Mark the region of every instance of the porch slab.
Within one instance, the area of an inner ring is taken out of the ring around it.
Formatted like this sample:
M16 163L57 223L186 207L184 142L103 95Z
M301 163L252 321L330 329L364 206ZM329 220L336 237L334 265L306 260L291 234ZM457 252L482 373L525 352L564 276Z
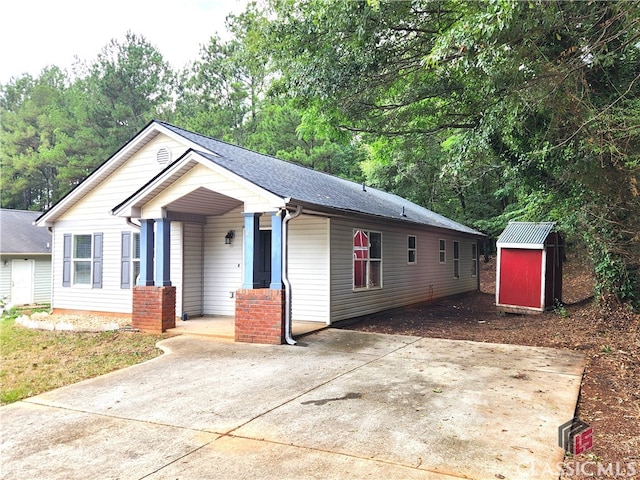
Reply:
M170 334L179 335L189 334L192 335L201 335L233 341L235 336L234 323L234 316L209 316L192 318L185 321L179 320L176 321L176 327L166 331ZM293 320L292 331L294 338L303 336L312 332L327 328L327 325L321 322L301 321Z
M493 478L557 480L564 451L557 444L557 427L573 417L585 362L584 357L574 351L479 343L326 329L303 337L296 347L234 343L205 336L179 335L160 342L166 354L153 360L0 408L2 475L3 479L34 478L226 478L307 479L343 478L480 479Z

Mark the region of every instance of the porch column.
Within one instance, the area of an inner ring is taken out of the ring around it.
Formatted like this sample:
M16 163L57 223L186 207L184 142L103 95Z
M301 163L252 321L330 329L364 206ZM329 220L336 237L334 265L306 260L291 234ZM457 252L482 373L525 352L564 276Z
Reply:
M271 278L270 289L275 290L282 290L283 286L282 279L282 247L283 243L282 232L282 215L280 211L272 213L272 222L271 267Z
M153 278L154 268L153 262L154 258L154 220L150 219L141 219L140 240L140 275L137 284L139 286L153 286L154 282Z
M260 284L256 280L255 270L258 263L260 242L259 231L259 218L262 213L243 213L244 219L244 268L242 289L250 289L259 288Z
M139 283L133 288L132 297L132 326L141 331L152 333L160 333L175 327L176 288L172 286L169 277L170 220L162 218L157 220L149 219L141 219L141 232L140 236L141 252L140 264L141 269ZM155 283L153 277L154 271L154 250L155 254ZM157 229L154 236L154 224Z
M157 233L155 245L156 255L156 265L155 286L171 286L170 275L170 220L167 218L156 219Z

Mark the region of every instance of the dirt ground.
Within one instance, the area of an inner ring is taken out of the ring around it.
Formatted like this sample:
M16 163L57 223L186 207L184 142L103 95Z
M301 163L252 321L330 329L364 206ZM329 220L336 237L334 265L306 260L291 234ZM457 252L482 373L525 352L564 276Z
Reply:
M571 349L579 351L588 357L576 413L579 418L593 427L593 447L583 454L573 457L568 454L565 460L565 473L562 478L616 478L640 478L640 316L621 309L615 311L602 309L595 305L593 297L593 279L584 263L572 257L564 264L563 285L563 306L540 315L516 315L497 312L495 305L495 259L481 263L481 291L359 318L357 322L349 324L346 328L364 331L453 339ZM598 463L614 475L598 477L594 462Z

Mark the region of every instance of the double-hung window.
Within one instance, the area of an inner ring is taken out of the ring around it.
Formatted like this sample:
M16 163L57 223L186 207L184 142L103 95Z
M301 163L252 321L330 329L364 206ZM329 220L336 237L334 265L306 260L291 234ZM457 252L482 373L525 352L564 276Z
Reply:
M471 247L472 267L471 271L471 275L472 277L476 277L477 275L478 265L477 248L477 244L472 242Z
M132 265L133 273L132 278L135 286L136 282L137 284L137 279L140 273L140 233L134 231L133 235L132 256Z
M453 245L453 260L454 278L460 278L460 253L459 242L454 240Z
M64 287L79 286L88 286L94 288L102 288L103 240L103 233L94 233L92 234L63 234L63 267L62 274Z
M382 234L378 232L359 230L354 230L353 239L353 288L357 290L365 289L378 288L382 288Z
M121 288L126 289L136 285L138 277L140 273L140 232L126 232L122 232L121 239Z
M73 285L90 285L91 283L92 236L89 234L73 235Z
M407 238L407 264L417 264L417 251L416 236L410 234Z
M446 240L440 238L439 243L439 263L442 264L446 263Z

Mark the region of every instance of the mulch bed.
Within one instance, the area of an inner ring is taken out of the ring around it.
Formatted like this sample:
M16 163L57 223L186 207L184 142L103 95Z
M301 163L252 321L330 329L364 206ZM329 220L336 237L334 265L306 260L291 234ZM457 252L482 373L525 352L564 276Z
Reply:
M640 316L625 309L604 309L596 305L593 298L593 279L584 264L575 258L570 258L564 266L563 291L564 305L552 311L537 315L516 315L497 312L495 305L495 259L481 265L481 291L358 318L343 327L361 331L486 342L572 349L579 351L587 358L576 415L594 428L594 446L582 455L565 458L569 469L562 478L614 478L617 471L625 474L625 478L640 478ZM613 477L593 476L597 471L593 462L602 464L605 468L612 464ZM581 463L590 462L587 468L574 468Z

